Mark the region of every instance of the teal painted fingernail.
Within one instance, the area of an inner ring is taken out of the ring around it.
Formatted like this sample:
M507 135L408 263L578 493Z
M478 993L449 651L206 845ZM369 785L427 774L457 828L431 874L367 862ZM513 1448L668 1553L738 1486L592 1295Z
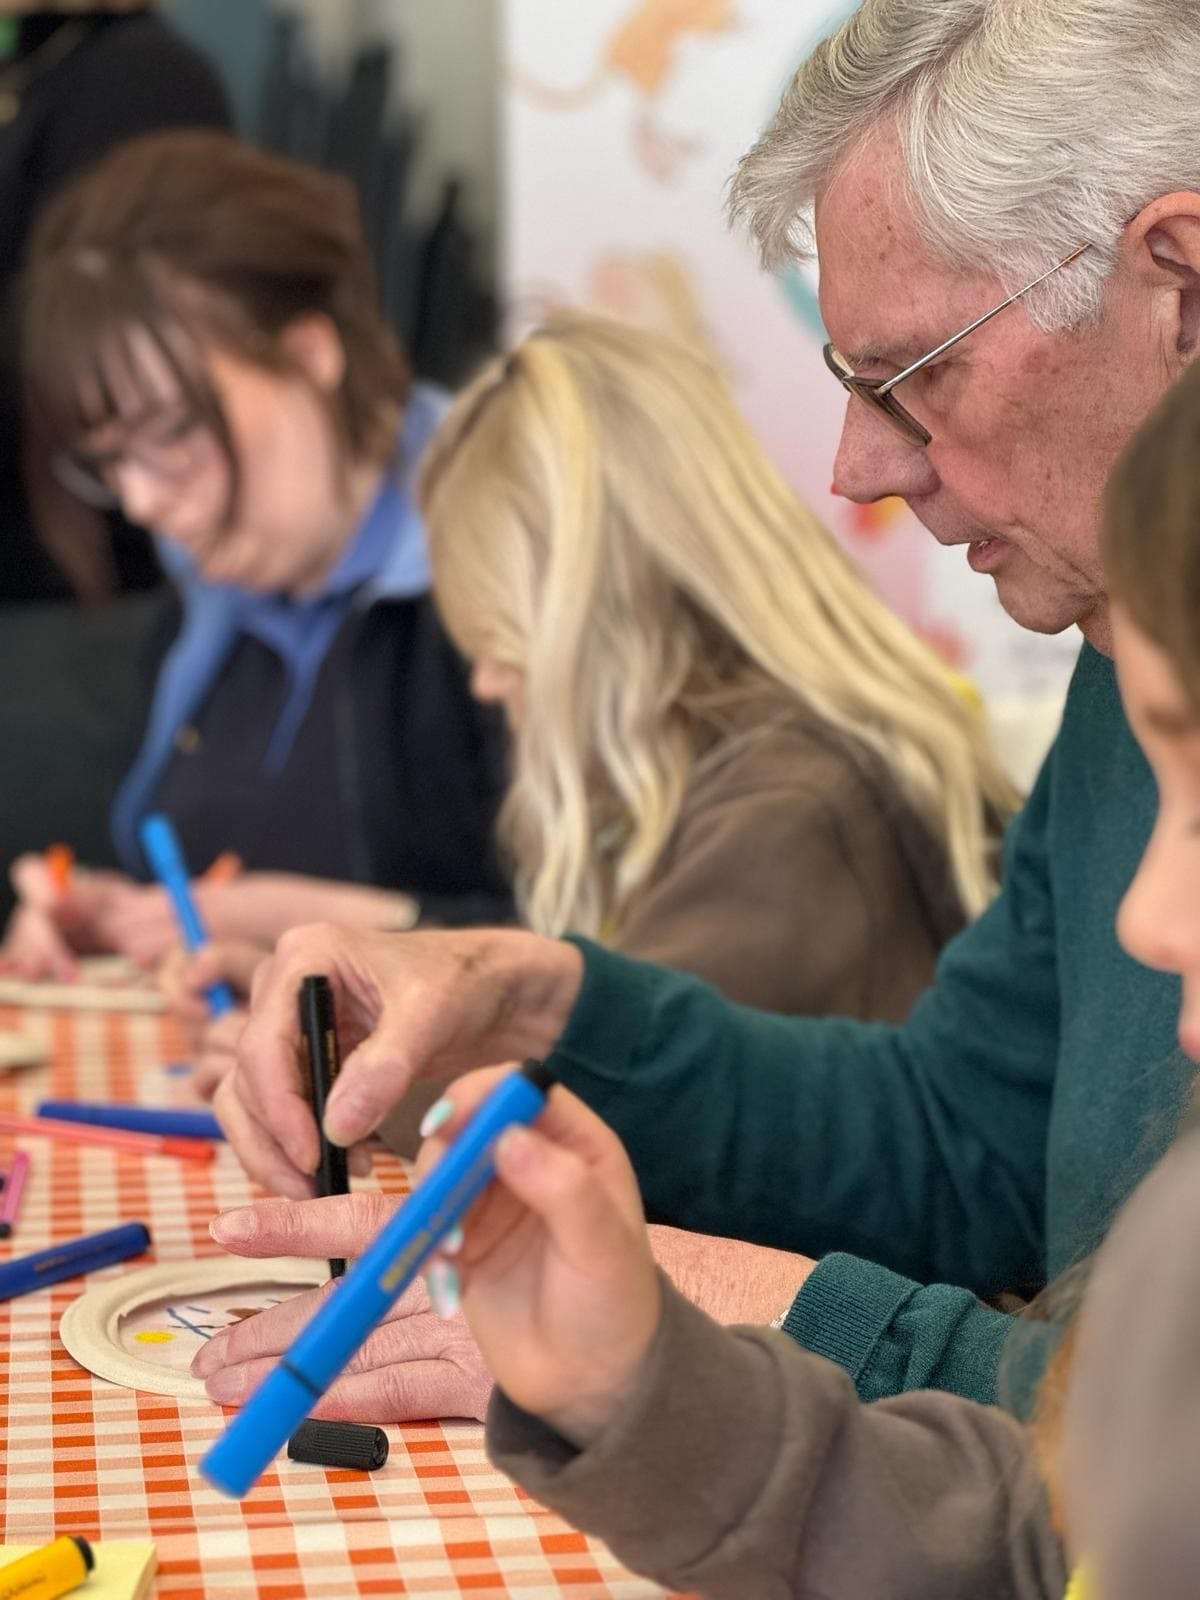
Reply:
M450 1099L442 1097L428 1109L419 1126L419 1132L422 1138L429 1137L447 1123L453 1114L454 1108L453 1103Z
M459 1274L456 1268L448 1262L438 1260L431 1265L426 1276L426 1281L431 1305L436 1315L444 1319L452 1318L459 1310L461 1302Z
M441 1248L443 1254L449 1256L456 1256L461 1250L464 1243L464 1234L461 1225L456 1224L447 1234L442 1241Z

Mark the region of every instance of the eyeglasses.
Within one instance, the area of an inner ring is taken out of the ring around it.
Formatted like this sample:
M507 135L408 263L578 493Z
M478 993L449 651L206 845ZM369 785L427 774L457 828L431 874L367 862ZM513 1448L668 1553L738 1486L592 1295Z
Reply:
M194 412L186 411L141 432L141 436L116 449L102 451L74 448L57 452L51 459L52 471L60 483L78 498L99 509L111 509L119 506L121 497L114 477L123 462L134 462L146 473L173 487L180 487L197 471L202 462L207 431Z
M1093 246L1086 242L1025 286L891 378L874 379L857 376L844 356L830 343L825 344L823 353L826 365L846 390L881 416L912 445L923 449L931 443L932 435L893 395L897 386L928 366L975 331L1057 272L1070 265Z

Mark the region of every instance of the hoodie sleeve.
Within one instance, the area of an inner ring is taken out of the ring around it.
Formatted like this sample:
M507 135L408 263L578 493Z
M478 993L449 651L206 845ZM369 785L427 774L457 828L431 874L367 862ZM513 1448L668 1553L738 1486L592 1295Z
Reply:
M599 1439L580 1452L496 1391L488 1418L488 1448L493 1461L538 1500L605 1542L626 1565L666 1585L720 1600L952 1600L986 1594L990 1600L1061 1600L1067 1582L1063 1559L1024 1432L1016 1422L996 1410L943 1394L917 1393L863 1406L841 1369L768 1330L720 1328L667 1287L662 1322L635 1392Z

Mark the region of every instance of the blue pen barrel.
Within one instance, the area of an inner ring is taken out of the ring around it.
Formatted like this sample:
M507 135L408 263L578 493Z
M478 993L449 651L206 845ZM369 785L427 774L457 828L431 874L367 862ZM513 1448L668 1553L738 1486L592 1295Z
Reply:
M217 981L207 987L204 992L211 1016L215 1018L227 1014L236 1008L237 1002L233 992L225 981Z
M188 869L177 834L171 821L165 814L155 813L144 818L139 827L139 837L149 865L170 897L177 917L184 942L189 950L196 951L208 942L208 935L192 895ZM219 980L204 990L211 1016L217 1017L232 1011L236 1005L236 999L228 984Z
M237 1498L246 1493L412 1280L438 1244L494 1176L493 1148L507 1127L533 1122L545 1106L546 1073L537 1063L502 1080L444 1155L328 1297L286 1353L200 1463L201 1473L217 1488Z
M142 1254L151 1246L150 1233L143 1223L130 1223L46 1249L0 1265L0 1301L16 1297Z
M211 1112L134 1106L89 1104L80 1102L47 1100L39 1103L35 1111L38 1116L96 1126L148 1133L166 1137L224 1140L224 1133L216 1117Z

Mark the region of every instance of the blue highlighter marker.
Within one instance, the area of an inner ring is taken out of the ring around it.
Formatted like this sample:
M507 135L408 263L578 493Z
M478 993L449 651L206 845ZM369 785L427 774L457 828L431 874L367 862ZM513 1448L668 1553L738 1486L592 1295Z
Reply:
M541 1062L529 1062L499 1083L438 1162L334 1289L275 1367L200 1462L200 1472L217 1489L236 1498L244 1496L418 1272L440 1242L494 1176L493 1149L500 1135L510 1126L532 1123L543 1111L553 1076Z
M191 893L189 875L177 834L168 817L160 812L145 817L139 827L139 838L149 864L172 901L185 945L193 952L208 943L208 936ZM211 1016L218 1017L235 1009L236 1000L228 984L219 980L205 990Z

